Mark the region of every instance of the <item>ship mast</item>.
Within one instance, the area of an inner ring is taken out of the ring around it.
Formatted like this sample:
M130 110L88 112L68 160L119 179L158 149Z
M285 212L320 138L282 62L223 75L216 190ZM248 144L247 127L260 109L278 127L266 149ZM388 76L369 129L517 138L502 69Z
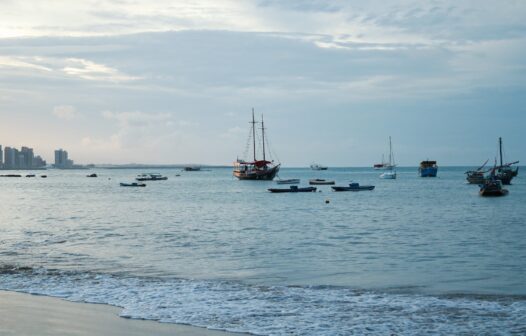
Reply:
M503 138L499 137L499 145L500 161L500 166L503 166L503 162L502 149L502 139Z
M254 163L256 160L256 147L255 130L255 124L256 124L254 116L254 108L252 108L252 123L251 121L252 127L252 131L253 145L253 149Z
M265 131L264 124L263 115L261 115L261 119L262 127L261 126L262 134L262 145L263 157L263 161L266 161L265 148Z
M390 147L389 158L389 165L391 166L393 165L392 158L392 149L391 136L389 136L389 143Z

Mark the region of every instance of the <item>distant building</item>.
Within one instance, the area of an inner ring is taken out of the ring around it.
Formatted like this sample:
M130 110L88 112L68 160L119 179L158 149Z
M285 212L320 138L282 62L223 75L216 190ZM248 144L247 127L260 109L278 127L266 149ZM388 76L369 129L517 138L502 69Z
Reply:
M47 162L44 160L38 155L34 157L33 162L33 168L44 168L46 166Z
M16 163L17 161L17 150L13 148L9 147L5 147L4 160L4 168L9 169L16 169L17 167Z
M57 149L59 150L55 150L55 162L54 164L55 168L73 168L74 164L73 160L68 159L68 152L62 149Z
M20 159L19 165L21 169L29 169L33 168L34 152L32 148L24 147L22 147L20 153L21 154Z
M46 162L39 156L35 157L33 148L26 147L22 147L20 151L18 149L10 147L5 147L2 151L2 147L0 144L0 169L24 169L45 168Z

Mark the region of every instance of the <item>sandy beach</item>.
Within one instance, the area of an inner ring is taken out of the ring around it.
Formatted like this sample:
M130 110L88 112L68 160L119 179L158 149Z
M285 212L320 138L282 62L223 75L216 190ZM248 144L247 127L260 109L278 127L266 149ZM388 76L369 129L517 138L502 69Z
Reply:
M125 319L118 316L120 308L107 305L69 302L61 299L13 292L0 291L0 336L15 335L19 336L26 335L62 335L89 336L98 335L132 336L161 335L214 336L238 336L243 334L209 330L201 328L175 324L161 323L153 321Z

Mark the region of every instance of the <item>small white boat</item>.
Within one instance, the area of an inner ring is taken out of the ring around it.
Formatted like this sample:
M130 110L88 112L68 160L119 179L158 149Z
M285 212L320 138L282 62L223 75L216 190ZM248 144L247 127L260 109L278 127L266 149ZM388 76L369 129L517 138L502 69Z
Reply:
M277 182L275 183L280 184L298 184L300 183L300 179L280 179L275 181Z
M311 179L310 181L309 179L309 184L312 185L334 185L335 183L335 181L334 180L316 179Z
M396 171L394 169L396 166L392 149L392 146L391 137L389 137L389 162L384 166L385 172L380 175L380 178L385 179L396 179L397 177Z
M380 178L385 179L396 179L397 175L396 171L390 170L388 170L380 175Z

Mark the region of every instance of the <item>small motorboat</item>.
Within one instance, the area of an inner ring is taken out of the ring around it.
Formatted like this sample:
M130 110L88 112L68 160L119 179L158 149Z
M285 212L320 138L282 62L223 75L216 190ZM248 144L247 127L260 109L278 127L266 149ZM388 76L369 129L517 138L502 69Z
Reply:
M310 165L310 168L313 170L327 170L328 168L329 167L325 166L315 163L314 163Z
M136 180L139 181L153 181L166 180L169 178L167 177L157 173L151 173L149 174L141 174L136 177Z
M335 191L357 191L374 190L375 186L370 185L366 185L360 186L360 184L358 183L350 183L348 187L344 186L334 186L331 188Z
M301 187L301 188L297 186L291 186L288 188L270 188L267 190L273 193L280 193L293 192L291 193L300 192L316 192L317 188L315 187Z
M482 196L504 196L508 194L510 192L506 189L502 189L502 184L500 180L487 180L485 184L481 185L481 187L479 193Z
M496 176L496 172L497 168L493 168L489 177L485 180L484 184L480 184L480 190L479 192L480 196L491 196L495 197L508 195L509 191L507 189L503 189L502 185L502 181Z
M122 183L121 181L120 186L123 187L146 187L146 184L144 183L133 182L131 183Z
M0 177L22 177L22 175L18 174L8 174L4 175L0 175Z
M43 178L47 178L47 175L42 175L39 177Z
M95 173L93 173L86 176L92 178L97 177L97 174Z
M310 181L309 179L309 184L312 185L334 185L335 183L335 181L334 180L316 179L311 179Z
M27 174L26 177L27 178L35 177L37 175L33 174Z
M298 184L300 183L300 179L280 179L275 181L277 182L275 183L280 184Z

